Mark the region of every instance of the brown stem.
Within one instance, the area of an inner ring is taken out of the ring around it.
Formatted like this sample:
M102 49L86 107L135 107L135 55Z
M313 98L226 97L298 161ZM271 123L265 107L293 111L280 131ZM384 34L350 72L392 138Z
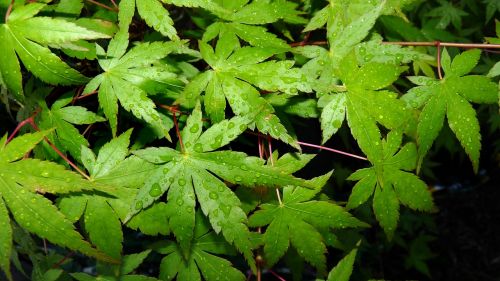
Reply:
M175 111L173 114L173 120L175 127L176 133L178 137L181 149L181 150L184 154L185 151L185 148L182 139L181 134L179 128L178 122L177 119Z
M323 150L325 150L339 154L362 160L369 160L365 157L364 157L353 154L338 150L323 146L319 145L312 144L298 141L297 143L302 146L306 146L316 148Z
M5 15L5 23L7 23L9 17L12 11L12 10L15 0L11 0L11 3L9 5Z
M286 281L286 279L285 279L272 270L270 269L267 270L279 280L282 281Z
M116 0L110 0L117 11L118 9L119 11L119 8L115 1Z
M110 7L106 5L93 0L85 0L93 4L106 9L112 11L117 12L118 10L116 8Z
M441 81L443 79L442 72L441 55L441 43L440 41L436 41L437 53L437 58L436 56L437 62L437 64L438 76Z
M72 257L75 253L76 252L69 252L68 254L63 257L63 258L53 265L52 266L53 269L59 268L65 261Z

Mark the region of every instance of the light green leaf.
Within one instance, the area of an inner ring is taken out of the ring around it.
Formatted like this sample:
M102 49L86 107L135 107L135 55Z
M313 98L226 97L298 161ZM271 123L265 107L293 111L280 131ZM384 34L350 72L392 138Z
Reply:
M345 118L346 98L346 94L341 93L331 96L331 100L325 107L322 112L321 117L321 129L323 133L322 141L323 145L332 135L336 133L341 126Z
M397 196L390 184L388 184L383 187L377 186L375 190L375 194L373 200L373 209L376 217L383 229L387 236L389 240L392 239L395 230L398 222L399 216L399 205Z
M119 260L121 256L123 237L120 221L111 207L104 198L96 197L88 200L84 217L85 229L89 234L90 239L97 247L99 249L114 259Z
M329 274L327 280L330 281L347 281L350 279L353 269L354 263L356 256L357 252L357 248L355 248L347 255L341 260L338 263L332 270Z
M2 227L2 231L0 233L0 268L6 275L7 279L12 280L10 268L10 259L12 252L12 229L10 220L8 212L4 200L0 197L0 226Z
M419 162L418 166L420 166L423 160L423 158L429 150L431 148L432 144L438 135L443 125L446 110L445 105L445 101L437 97L432 97L427 103L423 109L419 117L419 121L417 129L418 138L417 140L418 146ZM438 95L442 93L440 93L434 93Z
M173 40L178 39L177 33L173 25L173 21L170 17L168 12L162 5L159 1L155 0L137 0L136 3L138 12L141 17L145 20L148 25L152 27L163 35Z
M434 208L434 206L431 194L428 190L427 185L415 175L407 172L399 171L389 171L390 174L386 175L387 178L391 178L396 193L400 202L405 205L415 210L428 211L432 211Z
M481 53L481 49L471 49L473 50L468 50L456 56L453 60L451 64L451 70L450 68L451 73L446 73L447 75L452 76L462 76L470 72L477 64L480 58Z
M481 139L479 123L474 109L464 98L458 95L450 95L448 101L448 105L446 113L449 125L469 157L472 163L474 170L477 174L479 166L479 160L481 145L480 141Z

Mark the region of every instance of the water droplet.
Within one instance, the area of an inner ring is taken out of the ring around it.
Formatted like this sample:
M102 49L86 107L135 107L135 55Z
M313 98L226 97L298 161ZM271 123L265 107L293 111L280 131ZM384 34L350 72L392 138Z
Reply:
M180 198L176 200L176 202L178 206L182 206L184 204L184 200L181 198Z
M50 175L50 173L46 171L45 171L41 173L41 176L44 177L49 177Z
M242 181L242 177L240 176L236 176L235 179L236 182L241 182Z
M169 169L167 168L163 168L163 174L167 174L169 171Z
M137 210L138 210L142 209L143 205L142 201L138 201L137 203L136 201L135 208Z
M200 143L196 143L194 146L194 151L199 153L203 152L203 145Z
M219 196L218 195L216 192L210 192L209 195L210 198L216 200L214 199L218 199Z
M230 129L234 128L235 125L234 122L229 122L228 125L228 129Z
M199 125L200 124L196 123L194 125L190 127L189 131L192 133L197 133L199 130Z
M153 197L157 197L161 195L162 192L161 189L160 185L158 183L154 183L156 184L153 184L149 192L149 195Z
M185 186L186 184L186 180L183 178L179 178L178 180L178 184L181 186Z

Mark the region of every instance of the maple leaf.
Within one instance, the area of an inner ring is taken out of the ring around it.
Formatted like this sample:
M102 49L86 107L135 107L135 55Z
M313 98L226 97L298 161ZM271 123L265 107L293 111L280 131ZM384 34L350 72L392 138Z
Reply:
M137 192L137 188L142 184L153 169L153 165L136 157L125 158L129 153L129 139L132 131L130 130L117 137L102 146L97 157L86 145L81 147L82 162L89 172L91 180L96 183L108 185L114 188L107 196L100 196L96 194L73 193L69 196L61 198L58 203L60 209L71 221L75 222L83 216L86 230L92 243L99 249L115 259L120 259L122 250L123 234L120 219L124 219L128 212L129 207ZM136 228L145 226L139 217L135 220ZM156 228L150 225L149 233L154 232Z
M90 124L105 121L105 119L88 110L84 107L78 106L67 106L73 99L73 93L68 93L53 103L49 110L49 108L43 99L37 101L41 108L41 113L36 117L39 119L38 124L39 128L45 130L55 128L54 133L47 136L49 140L57 146L63 152L68 152L77 159L80 159L81 145L88 147L89 145L88 141L80 133L74 125ZM46 153L50 154L54 154L53 150L49 147L45 146ZM53 155L54 159L58 159L56 155Z
M321 115L321 123L323 134L323 143L327 141L340 127L346 117L352 134L363 152L367 155L370 162L380 158L381 136L377 123L389 129L403 128L410 116L403 102L397 99L397 94L383 89L394 82L405 68L391 64L372 62L367 63L359 67L353 51L351 54L342 60L341 66L336 72L343 84L343 92L331 95L323 95L318 102L325 105Z
M104 72L93 78L87 85L83 93L88 94L99 89L98 94L99 103L110 123L113 135L116 134L117 127L118 101L128 111L138 118L144 120L168 138L168 129L172 128L173 123L166 121L158 112L154 103L147 95L148 83L159 83L165 91L180 88L179 82L174 74L161 65L151 67L151 64L156 63L170 53L188 49L180 42L156 42L139 44L125 54L125 50L128 43L127 39L116 37L114 39L115 45L110 44L108 51L103 58L99 59L99 63ZM116 47L115 44L125 46L125 49Z
M430 17L440 18L436 26L437 28L444 29L451 23L456 29L460 29L462 24L462 17L469 15L469 14L461 9L456 7L454 4L447 1L442 0L438 0L440 6L433 9L426 14Z
M180 245L172 241L167 241L155 246L156 250L160 253L165 255L160 264L160 273L159 278L162 280L185 280L202 281L201 276L206 280L226 280L230 281L237 280L245 280L245 276L238 270L233 267L229 261L220 257L215 254L232 255L236 254L234 250L223 237L210 230L210 225L203 216L202 212L197 212L192 245L189 251L189 257L185 258L184 251Z
M341 260L338 263L330 272L328 276L327 281L347 281L349 280L353 270L354 263L357 253L358 248L355 248Z
M227 241L234 244L237 249L244 254L249 263L254 266L251 250L250 233L246 225L246 216L241 208L241 204L237 196L219 178L231 183L250 187L261 186L279 186L292 185L312 188L316 187L316 183L297 178L278 168L264 165L264 161L258 158L248 157L245 153L230 151L223 151L211 152L227 144L243 132L247 127L249 120L238 116L220 122L212 126L202 134L202 116L199 102L192 114L187 120L186 125L181 135L185 152L180 152L166 147L158 148L148 148L143 150L135 151L134 154L158 165L157 169L139 191L129 215L131 216L150 205L168 191L167 204L172 211L169 223L171 229L175 235L185 253L189 250L195 224L195 215L196 197L204 214L208 217L211 224L216 233L222 232Z
M178 102L189 107L193 106L203 91L205 92L204 105L209 116L213 122L219 122L225 118L226 99L236 115L246 117L255 121L255 125L259 131L297 147L296 141L288 134L286 128L281 124L280 120L274 113L274 108L265 99L261 97L256 87L266 91L281 91L295 96L299 91L308 92L312 90L309 86L307 77L298 69L293 67L293 61L264 61L272 56L273 52L267 49L252 47L241 47L227 42L237 38L225 34L218 40L215 51L207 44L200 41L199 45L202 56L212 69L197 75L186 87Z
M268 203L260 205L260 210L256 211L249 219L249 224L254 227L260 227L268 225L263 237L265 259L268 266L272 266L284 255L291 244L297 250L298 254L315 267L323 274L326 270L326 247L319 229L343 228L367 226L366 224L353 217L341 207L335 204L325 201L312 200L320 190L320 188L314 190L299 188L292 186L286 186L283 191L283 199L281 203ZM328 174L318 179L318 186L322 186L329 179L330 174Z
M373 209L377 219L387 235L391 239L396 228L399 217L399 204L402 204L414 210L431 211L435 208L430 191L427 189L427 185L415 175L409 172L415 169L417 158L416 146L412 143L408 143L400 149L403 135L398 131L391 131L382 142L380 149L381 158L377 159L373 162L373 167L359 170L352 174L348 179L358 181L354 187L348 201L347 208L351 209L359 206L365 202L374 194L373 203Z
M455 57L452 61L445 48L442 53L441 64L446 76L441 80L424 77L410 77L410 80L419 86L413 88L401 98L415 109L422 108L419 118L417 132L418 156L419 156L418 167L420 167L424 157L431 147L442 127L446 116L451 129L470 158L474 171L477 172L479 164L480 140L481 140L479 123L474 109L470 103L494 103L498 101L498 92L497 85L491 81L488 77L476 75L466 75L475 67L479 60L481 51L476 49L466 51Z
M22 61L25 68L41 80L49 84L76 85L85 83L88 79L77 71L71 68L58 57L49 50L48 45L65 43L85 39L109 38L108 35L89 30L74 23L61 19L46 17L34 17L47 5L42 3L31 3L23 6L19 6L10 14L6 23L0 25L0 51L1 57L0 72L3 82L17 100L23 101L22 75L18 57Z
M266 28L258 25L274 23L280 20L294 24L300 24L306 21L300 16L301 12L296 10L297 4L286 0L270 1L253 1L249 4L248 1L217 1L195 0L164 0L177 6L199 7L207 10L217 16L220 20L208 26L203 36L202 41L207 42L217 37L227 36L237 41L237 37L253 46L272 49L278 52L283 52L291 49L284 40L278 38L273 34L268 32Z
M173 25L174 23L169 14L168 10L164 8L161 2L157 0L122 0L119 5L119 13L120 27L123 31L127 31L133 16L136 8L139 14L144 20L146 24L162 34L162 35L174 40L178 40L179 38Z
M27 158L20 159L27 153L33 149L50 131L46 131L24 135L14 139L6 145L7 135L0 140L0 223L2 230L0 237L0 266L10 280L10 257L12 249L12 230L10 225L9 210L14 220L23 228L34 234L51 242L109 262L117 261L92 247L89 243L85 242L80 234L76 231L74 227L50 201L38 193L49 193L60 194L97 189L95 185L82 179L79 175L66 170L63 166L50 162Z

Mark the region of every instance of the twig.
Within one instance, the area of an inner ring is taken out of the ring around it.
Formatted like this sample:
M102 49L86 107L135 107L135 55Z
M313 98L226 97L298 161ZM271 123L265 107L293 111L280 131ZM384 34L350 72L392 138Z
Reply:
M270 269L267 270L279 280L282 281L286 281L286 279L285 279L272 270Z
M365 157L360 156L346 152L319 145L312 144L304 142L297 141L298 144L302 146L306 146L316 148L323 150L325 150L339 154L362 160L367 160L365 161L369 160Z
M436 47L440 46L445 47L452 47L468 49L472 48L485 49L500 49L500 44L475 43L459 43L451 42L429 41L416 41L412 42L396 41L385 41L381 43L387 45L412 46L419 46ZM326 41L313 41L308 43L304 45L326 45L329 43ZM302 46L305 44L301 41L302 42L296 42L288 44L292 47Z
M46 137L44 137L44 139L49 146L67 163L73 168L80 174L88 180L92 179L75 164L65 155ZM37 131L41 131L40 130L34 121L34 117L40 112L40 109L37 109L33 115L26 119L20 122L13 132L9 137L7 141L7 143L11 141L17 134L21 128L27 124L30 124L33 129Z
M270 158L271 165L274 166L274 162L272 152L272 139L268 134L267 138L268 144L269 156L268 161ZM283 205L279 189L277 188L275 189L278 201L281 207Z
M181 149L181 150L184 154L185 151L185 148L182 139L181 134L179 128L177 117L175 112L173 112L173 120L175 127L176 133L178 137Z
M5 15L5 23L7 23L9 17L12 11L12 10L15 0L11 0L11 3L9 5Z
M110 7L106 5L93 0L85 0L93 4L106 9L112 11L116 12L119 10L116 8Z
M441 54L441 45L440 41L436 41L437 53L437 65L438 75L439 79L443 79L442 73Z
M118 9L119 11L119 8L115 1L116 0L110 0L117 11Z
M63 258L53 265L52 266L53 269L59 268L65 261L72 257L75 253L76 252L70 252L63 257Z

